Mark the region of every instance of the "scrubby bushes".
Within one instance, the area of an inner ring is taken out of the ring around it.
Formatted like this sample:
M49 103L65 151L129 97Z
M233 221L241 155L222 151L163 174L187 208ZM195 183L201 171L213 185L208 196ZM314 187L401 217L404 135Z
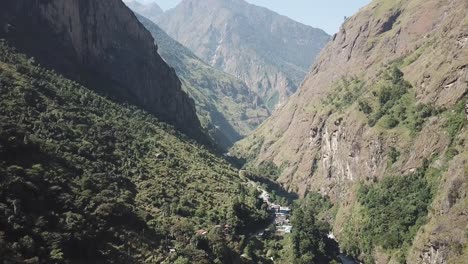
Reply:
M370 239L373 244L380 245L387 249L393 249L400 248L405 243L408 245L412 240L420 226L424 223L430 202L432 198L430 187L422 171L414 175L402 177L387 177L382 182L368 188L363 186L359 191L359 202L363 205L368 216L372 221L368 222L364 229L366 232L363 239Z
M390 114L386 121L385 127L392 128L399 124L397 119L390 111L408 91L412 87L409 83L405 81L403 77L403 73L396 67L392 67L384 74L382 80L379 85L378 91L374 91L374 95L377 99L377 109L374 114L369 116L369 126L373 126L384 116ZM366 113L365 108L360 110ZM365 105L367 102L362 104Z
M460 101L451 111L449 110L447 114L447 119L445 128L449 135L452 143L458 133L464 125L466 125L467 121L466 117L465 108L468 101L465 96L465 99Z
M264 161L257 166L250 166L248 169L255 175L259 176L260 177L264 177L273 180L275 180L280 176L281 172L280 168L278 168L274 162L270 161L266 160L268 161Z
M268 214L260 208L256 191L239 180L237 172L227 163L150 115L134 107L114 103L73 82L39 66L7 47L4 42L0 42L0 253L3 261L15 263L33 262L52 263L93 262L106 263L183 262L189 259L191 263L218 262L228 263L235 258L239 237L250 226L266 220ZM207 236L206 243L199 243L198 229L217 230L221 237ZM169 254L171 247L176 253Z
M415 96L411 84L404 79L403 73L399 70L397 66L393 65L383 73L381 79L373 93L374 98L362 99L358 105L358 109L368 117L368 125L372 127L379 123L383 128L392 129L396 127L406 127L414 134L421 131L424 124L429 117L437 115L441 113L444 109L439 109L432 105L426 104L416 104Z
M294 207L294 210L291 221L293 228L291 240L292 242L293 259L290 263L322 263L329 262L338 255L339 251L338 247L335 241L331 240L327 236L331 228L330 227L327 222L317 219L318 215L320 215L331 209L332 205L329 201L317 193L311 194Z
M329 95L324 102L326 105L330 105L334 106L338 110L342 110L347 107L353 104L359 97L363 91L365 83L361 80L355 77L350 78L344 78L339 81L336 86L334 92Z
M434 185L437 180L438 172L428 168L426 163L425 167L419 169L413 174L405 176L401 176L385 177L381 182L371 185L362 185L358 192L358 199L359 205L357 208L356 214L345 226L343 233L342 247L347 253L358 256L363 252L366 257L367 262L372 262L372 250L376 247L380 246L386 250L394 250L398 251L400 255L404 257L414 237L421 226L425 223L431 201L435 190Z

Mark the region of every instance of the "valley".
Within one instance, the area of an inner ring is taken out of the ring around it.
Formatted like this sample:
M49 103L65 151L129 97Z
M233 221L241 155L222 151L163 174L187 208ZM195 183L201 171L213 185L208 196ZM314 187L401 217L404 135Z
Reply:
M137 15L142 24L149 30L155 39L155 43L159 46L159 52L164 59L172 66L173 66L180 77L182 82L182 88L194 99L197 110L197 114L203 127L214 142L218 143L224 152L236 142L250 133L264 121L271 114L260 97L249 89L246 84L230 75L223 72L208 65L189 50L176 41L172 39L154 23L143 17Z
M354 263L399 264L464 264L468 258L468 4L467 0L371 0L364 6L351 1L323 2L284 2L248 0L177 0L167 9L169 1L113 0L5 0L0 7L0 264L160 263L165 264L291 264ZM311 25L316 15L327 28L336 21L342 24L333 36ZM343 18L342 9L356 14Z

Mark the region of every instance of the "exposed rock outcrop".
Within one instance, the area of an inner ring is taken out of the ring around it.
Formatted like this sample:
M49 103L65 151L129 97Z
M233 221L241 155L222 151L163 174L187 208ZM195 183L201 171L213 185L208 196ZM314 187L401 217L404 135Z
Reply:
M158 20L158 25L173 38L192 50L199 57L211 65L235 76L244 81L256 93L260 95L271 111L284 103L289 96L294 93L306 74L315 57L328 41L329 37L324 31L301 24L264 8L252 5L242 0L184 0L175 8L167 11Z
M180 82L175 72L159 56L151 34L140 24L132 12L119 0L98 1L84 0L77 1L73 0L8 0L2 2L0 13L0 38L5 38L21 51L33 57L42 64L115 99L137 105L147 110L162 120L174 125L190 136L200 139L204 137L195 110L194 102L182 91Z
M303 195L310 191L319 192L329 197L341 207L334 228L338 238L356 199L356 188L362 183L371 184L388 176L409 174L428 163L435 168L448 168L441 178L441 185L459 178L464 189L467 181L467 149L468 135L465 123L457 123L455 130L450 131L450 116L461 111L457 105L467 101L468 83L468 55L465 38L468 34L467 2L463 0L393 1L376 0L346 21L339 32L320 55L297 93L253 134L236 145L233 152L245 157L258 157L251 162L258 163L271 159L278 167L285 168L279 180L291 190ZM416 256L422 255L421 263L440 263L439 259L458 258L457 251L451 247L442 247L428 250L427 245L445 244L443 237L457 237L456 244L466 245L466 238L457 235L468 223L466 211L467 196L448 199L445 216L430 215L431 222L423 228L425 233L416 237L409 259L416 263ZM426 106L438 109L443 113L424 118L420 128L411 130L405 122L389 125L383 120L374 125L365 111L377 111L378 98L377 93L389 87L379 85L390 65L397 65L403 73L403 77L412 87L406 97L409 101L405 101L407 107ZM442 202L450 189L444 187L439 189L434 203ZM437 236L436 225L443 227L443 236ZM391 159L393 149L398 150L398 158ZM364 105L369 108L362 111ZM433 259L428 262L423 259Z
M170 65L175 69L182 81L182 87L194 100L197 107L197 113L204 128L212 138L221 147L225 150L229 148L237 141L251 132L263 122L269 115L269 111L267 110L259 96L250 90L245 83L232 76L212 67L201 60L187 48L171 38L155 24L140 15L137 15L144 26L150 31L159 47L159 53L166 61Z

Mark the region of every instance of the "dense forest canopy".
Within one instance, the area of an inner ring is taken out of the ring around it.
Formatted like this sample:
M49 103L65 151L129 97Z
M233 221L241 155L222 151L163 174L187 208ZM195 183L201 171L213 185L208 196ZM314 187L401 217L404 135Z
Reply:
M217 260L229 263L239 257L235 250L243 234L267 218L268 214L260 208L257 191L240 179L232 166L152 116L134 107L119 105L99 96L82 86L36 64L33 59L17 53L2 40L0 44L0 178L0 249L3 260L14 262L34 261L61 263L70 263L76 261L94 261L110 263L155 262L188 259L199 262ZM198 229L206 229L209 233L205 236L196 235ZM178 253L169 255L170 248Z

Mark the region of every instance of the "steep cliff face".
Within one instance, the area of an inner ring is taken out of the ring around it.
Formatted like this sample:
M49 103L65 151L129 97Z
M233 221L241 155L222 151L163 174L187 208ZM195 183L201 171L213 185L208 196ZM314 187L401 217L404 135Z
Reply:
M111 97L140 106L152 113L162 120L172 124L193 137L202 138L201 128L196 115L193 101L182 91L180 82L174 71L159 56L151 34L140 24L132 12L120 0L100 1L76 1L70 0L60 1L26 0L17 1L9 0L3 2L0 12L0 37L5 38L21 51L37 59L40 63Z
M237 141L251 132L257 127L269 116L269 112L264 105L261 99L247 87L245 83L232 76L214 68L205 63L194 54L190 50L171 38L155 24L141 16L137 15L142 24L150 31L159 47L159 52L169 65L175 68L178 75L181 79L183 89L194 99L197 109L197 113L204 129L208 132L212 139L225 149L229 148Z
M400 1L375 0L346 22L321 54L298 92L253 134L235 146L235 153L252 158L255 164L269 159L282 169L281 182L290 189L303 195L313 190L329 196L339 207L334 229L340 239L345 236L343 229L358 210L357 187L364 185L371 185L393 175L410 175L423 167L438 170L440 184L434 197L426 225L420 229L407 256L409 263L444 263L449 259L455 262L466 257L466 226L468 219L466 210L467 200L466 194L468 169L466 117L468 82L468 18L466 14L468 3L462 0ZM372 253L376 262L384 263L395 260L391 253L376 249Z
M279 105L285 102L286 98L295 91L307 72L313 60L329 39L328 35L323 31L296 22L288 18L277 14L267 9L249 4L242 0L184 0L175 8L167 11L158 21L163 30L175 39L190 49L199 57L213 66L244 80L251 89L261 96L270 109L274 109Z

